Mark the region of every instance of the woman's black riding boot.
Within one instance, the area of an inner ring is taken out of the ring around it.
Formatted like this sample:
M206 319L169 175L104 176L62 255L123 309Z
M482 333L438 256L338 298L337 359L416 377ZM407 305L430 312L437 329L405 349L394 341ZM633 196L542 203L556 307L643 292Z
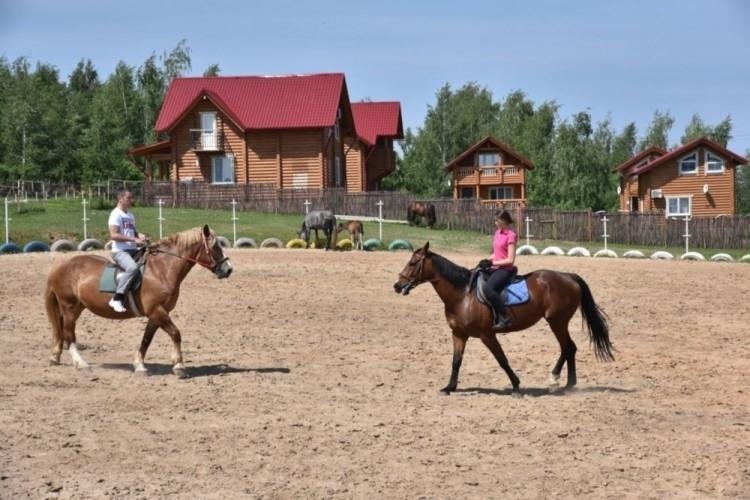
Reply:
M509 317L505 313L505 308L502 306L493 305L494 317L495 318L494 325L495 328L504 328L510 325L511 321Z

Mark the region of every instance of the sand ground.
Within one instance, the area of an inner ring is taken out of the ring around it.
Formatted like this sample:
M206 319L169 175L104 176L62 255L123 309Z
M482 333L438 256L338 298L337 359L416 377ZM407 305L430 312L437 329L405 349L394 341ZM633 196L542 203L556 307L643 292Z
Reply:
M510 398L509 381L477 339L469 341L456 394L441 397L438 390L449 381L452 346L440 299L428 284L403 297L394 293L392 287L409 254L286 250L229 250L236 272L227 280L217 280L203 268L194 269L186 279L173 319L182 330L185 358L191 378L179 381L170 372L168 335L158 332L146 361L152 376L135 377L130 364L144 325L140 319L115 322L84 313L78 324L78 341L92 370L77 371L65 352L62 366L47 366L50 333L41 298L48 271L65 254L29 254L0 257L0 335L0 498L579 498L748 498L750 494L750 361L749 326L750 266L740 264L619 260L530 256L518 257L522 273L545 267L579 273L589 284L598 303L609 314L617 361L597 363L576 314L570 328L578 347L578 389L550 395L545 384L559 347L545 323L500 339L526 393L522 399ZM470 268L482 255L445 253L447 257Z

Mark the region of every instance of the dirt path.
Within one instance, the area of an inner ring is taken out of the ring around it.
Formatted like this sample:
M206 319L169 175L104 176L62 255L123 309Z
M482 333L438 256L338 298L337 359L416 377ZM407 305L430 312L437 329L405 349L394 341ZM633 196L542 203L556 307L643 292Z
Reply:
M546 391L547 374L558 353L557 343L545 323L500 339L527 395L521 399L510 398L508 380L479 341L469 341L457 393L446 398L438 393L450 375L451 343L440 300L429 285L418 288L407 297L395 295L391 287L408 256L403 253L347 253L315 251L249 250L229 252L236 269L230 280L218 281L202 268L190 272L173 318L183 333L185 358L192 378L182 381L170 375L168 335L158 332L147 359L151 377L134 377L130 364L144 325L138 320L115 323L84 313L77 331L83 357L95 367L78 373L65 352L62 367L46 367L50 335L41 297L48 270L65 255L0 256L0 327L4 348L0 353L0 498L476 498L523 497L692 498L747 497L750 487L750 358L749 327L750 265L541 257L519 257L521 271L548 268L577 272L587 280L598 303L609 313L617 361L596 363L577 314L570 325L578 350L579 390L555 396ZM458 263L471 267L482 255L445 254Z

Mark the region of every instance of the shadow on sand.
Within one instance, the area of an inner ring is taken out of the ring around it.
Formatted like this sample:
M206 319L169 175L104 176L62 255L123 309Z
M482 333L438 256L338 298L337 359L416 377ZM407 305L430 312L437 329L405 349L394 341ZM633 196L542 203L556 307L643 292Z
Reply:
M521 392L523 396L527 397L564 396L569 394L582 393L631 393L636 392L636 389L627 389L616 387L602 386L578 387L567 389L563 387L553 391L546 387L522 387ZM505 389L494 389L478 387L470 387L468 388L460 388L453 392L460 395L482 394L504 396L512 396L512 389L509 387Z
M186 368L189 378L203 377L236 373L256 372L257 373L290 373L290 369L283 367L240 368L230 366L226 364L214 364L216 365L192 366L187 366ZM149 376L155 376L172 375L172 365L168 364L150 363L145 363ZM128 363L103 363L96 366L104 369L113 370L128 371L133 372L133 365Z

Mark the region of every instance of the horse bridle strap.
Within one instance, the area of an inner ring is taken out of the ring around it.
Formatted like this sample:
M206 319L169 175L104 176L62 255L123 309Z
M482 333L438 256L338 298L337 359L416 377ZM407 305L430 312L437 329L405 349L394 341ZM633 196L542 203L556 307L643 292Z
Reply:
M422 255L422 256L418 263L414 265L418 266L417 269L416 277L412 278L407 277L402 273L399 274L400 277L407 281L410 289L412 289L423 282L422 275L423 274L424 262L426 255Z
M226 256L222 259L218 261L215 260L210 251L208 245L208 238L203 235L203 241L205 252L210 260L209 264L197 258L170 252L156 247L149 249L150 253L160 253L172 256L198 264L208 269L213 272L224 262L228 260Z

